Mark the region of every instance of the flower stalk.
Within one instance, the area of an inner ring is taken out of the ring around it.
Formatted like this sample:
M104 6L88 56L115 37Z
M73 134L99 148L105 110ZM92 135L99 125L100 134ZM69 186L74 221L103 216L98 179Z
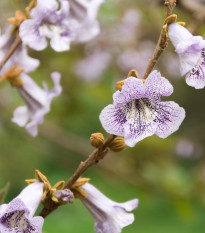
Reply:
M155 50L152 57L149 61L147 68L144 75L142 79L146 79L149 75L157 62L159 58L168 45L168 41L166 25L163 25ZM172 11L176 5L176 0L165 0L166 12L165 19L171 15Z

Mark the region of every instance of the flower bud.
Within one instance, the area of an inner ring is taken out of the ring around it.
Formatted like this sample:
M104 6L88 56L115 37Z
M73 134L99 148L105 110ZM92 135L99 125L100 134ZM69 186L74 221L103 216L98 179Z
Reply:
M124 81L126 80L123 80L116 82L116 90L117 90L121 91L122 89L123 84L124 86Z
M102 133L93 133L92 135L91 133L90 141L91 145L97 148L101 147L104 143L104 137Z
M122 137L117 137L110 143L109 147L111 151L115 152L119 152L125 149L126 147L126 143L125 145L124 138Z
M135 69L131 69L133 70L130 70L127 77L134 77L139 78L139 76L136 70Z
M65 190L56 190L54 194L54 199L55 197L58 201L58 203L63 204L72 203L73 201L73 196L74 196L72 192L68 189L63 189Z

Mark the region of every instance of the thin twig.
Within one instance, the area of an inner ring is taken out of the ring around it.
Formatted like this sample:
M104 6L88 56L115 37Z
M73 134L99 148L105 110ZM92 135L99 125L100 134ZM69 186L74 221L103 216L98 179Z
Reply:
M18 36L20 35L17 35L15 40L10 49L6 54L0 63L0 70L1 70L10 57L11 57L16 50L21 44L22 42L20 37Z
M160 56L167 46L168 45L167 41L167 37L166 32L164 26L163 27L160 34L157 45L156 46L154 53L152 57L149 61L148 66L142 79L146 79L151 72ZM176 0L165 0L166 12L165 19L169 16L171 15L172 11L176 5Z

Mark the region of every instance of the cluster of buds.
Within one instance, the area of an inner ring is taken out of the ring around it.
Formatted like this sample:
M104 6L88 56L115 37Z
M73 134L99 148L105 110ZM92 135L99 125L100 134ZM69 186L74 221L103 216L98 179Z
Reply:
M122 137L114 137L114 139L109 143L107 147L109 147L107 148L114 152L119 152L125 149L126 147L126 143L125 145L124 138ZM93 147L101 149L102 148L103 148L105 141L104 137L102 133L93 133L90 138L90 142Z

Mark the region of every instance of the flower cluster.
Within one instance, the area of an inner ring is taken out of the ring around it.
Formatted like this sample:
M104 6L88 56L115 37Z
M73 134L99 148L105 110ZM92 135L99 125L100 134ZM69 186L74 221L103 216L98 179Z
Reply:
M69 50L71 41L79 42L83 42L91 39L99 33L99 25L96 19L98 10L103 0L93 0L89 1L85 0L60 0L59 2L56 0L44 0L46 1L37 0L37 5L30 13L31 19L26 20L21 24L20 29L20 36L23 42L28 45L32 48L39 51L45 49L47 46L47 42L46 38L50 38L50 44L53 49L58 52L63 51Z

